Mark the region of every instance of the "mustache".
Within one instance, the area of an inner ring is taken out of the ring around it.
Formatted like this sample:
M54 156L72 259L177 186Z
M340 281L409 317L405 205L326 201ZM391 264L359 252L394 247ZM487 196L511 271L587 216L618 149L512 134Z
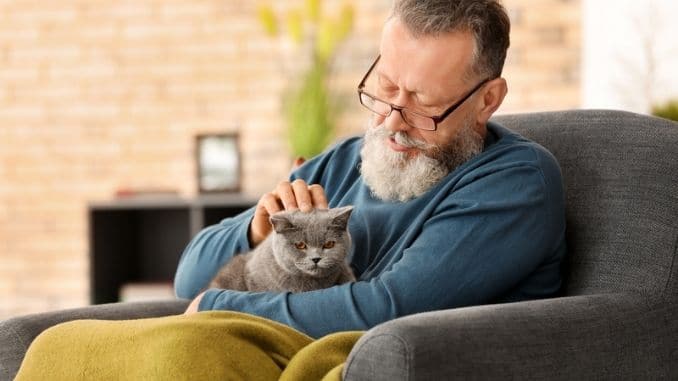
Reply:
M371 124L368 133L371 132L377 137L382 138L392 138L398 144L405 147L409 148L413 148L423 150L428 150L433 149L438 147L436 146L417 139L413 138L406 133L402 131L398 131L394 132L386 128L383 123L376 125L373 123L369 123Z
M433 148L431 145L419 140L413 138L401 131L396 132L389 132L389 137L394 139L397 144L410 148L414 148L422 150L425 150Z

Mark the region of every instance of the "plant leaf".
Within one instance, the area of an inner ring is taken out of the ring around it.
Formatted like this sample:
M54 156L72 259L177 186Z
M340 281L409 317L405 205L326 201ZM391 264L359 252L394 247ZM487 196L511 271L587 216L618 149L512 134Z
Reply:
M258 18L265 31L268 36L272 37L276 35L278 31L277 21L276 20L275 15L272 9L269 5L260 5L257 10Z
M290 37L295 43L300 44L303 39L303 21L301 13L299 10L291 10L287 16L287 24L288 32Z
M302 79L300 87L292 92L285 109L288 128L288 136L292 150L294 156L312 157L320 153L330 141L334 133L334 126L329 101L329 96L326 83L327 69L322 61L316 60L311 68Z
M337 25L333 20L326 18L321 21L317 34L316 45L316 52L319 58L327 62L334 52L337 42Z
M678 121L678 99L673 99L675 100L670 100L663 104L659 105L654 105L652 108L652 115L675 121Z
M341 40L345 39L349 34L353 28L354 18L354 10L351 4L345 3L342 7L339 24L338 31L338 39Z
M320 17L321 1L319 0L306 0L305 5L306 14L309 18L311 21L316 22L318 21Z

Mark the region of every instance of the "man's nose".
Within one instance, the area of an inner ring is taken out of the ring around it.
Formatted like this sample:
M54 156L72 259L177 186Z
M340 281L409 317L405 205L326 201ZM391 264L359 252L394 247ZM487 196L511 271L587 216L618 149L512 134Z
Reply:
M405 121L400 111L395 109L393 109L390 115L385 118L384 124L386 128L393 132L406 131L411 128Z

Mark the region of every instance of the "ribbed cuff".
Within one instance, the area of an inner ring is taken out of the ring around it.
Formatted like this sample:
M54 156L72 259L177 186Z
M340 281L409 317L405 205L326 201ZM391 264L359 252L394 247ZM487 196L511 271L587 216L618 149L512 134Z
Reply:
M198 307L198 311L206 311L213 310L215 303L217 299L222 293L227 292L227 290L213 289L208 289L203 295Z

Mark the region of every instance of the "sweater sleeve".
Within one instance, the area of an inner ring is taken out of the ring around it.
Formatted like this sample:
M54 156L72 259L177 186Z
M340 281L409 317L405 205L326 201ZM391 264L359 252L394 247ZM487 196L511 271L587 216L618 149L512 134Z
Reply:
M208 290L201 301L199 310L224 309L251 313L284 323L315 337L342 330L364 330L391 319L415 313L491 302L504 295L543 266L557 265L562 258L553 255L555 244L564 233L564 219L557 200L553 200L541 169L531 165L512 165L475 177L449 194L436 208L435 214L422 223L420 232L412 244L391 254L396 258L390 266L372 278L320 290L302 293L250 293L227 290ZM533 288L551 288L561 280L557 279L540 279Z
M221 266L237 254L249 251L248 231L249 223L253 216L254 208L250 209L234 217L224 219L218 224L210 226L202 230L193 238L184 251L181 257L174 280L175 293L179 298L193 299L201 290L205 288Z

